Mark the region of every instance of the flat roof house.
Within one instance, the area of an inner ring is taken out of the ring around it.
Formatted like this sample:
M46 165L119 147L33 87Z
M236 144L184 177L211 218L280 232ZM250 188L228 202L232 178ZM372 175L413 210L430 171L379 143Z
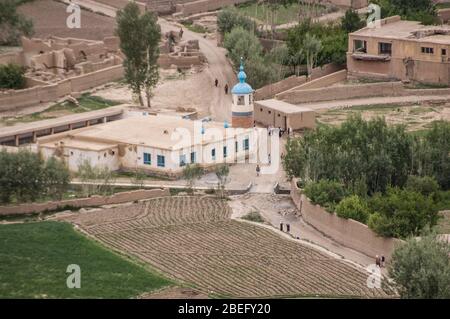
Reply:
M189 163L197 163L204 167L212 166L219 163L227 163L242 162L254 152L256 147L253 145L254 129L232 128L226 123L193 121L172 116L156 115L142 115L88 127L44 137L38 138L37 142L38 148L44 158L55 156L63 160L71 171L77 171L80 164L87 160L95 167L106 167L112 170L118 170L133 171L137 169L153 174L174 177L180 175L185 165Z
M450 25L434 26L425 26L416 21L404 21L398 16L393 16L380 21L380 27L366 27L355 32L349 34L349 45L347 55L347 67L350 76L383 78L430 83L450 84Z
M266 100L256 101L254 108L254 116L255 122L260 123L266 126L278 127L284 129L290 128L293 130L306 129L312 129L316 127L315 116L315 112L311 108L294 105L280 100L272 99Z

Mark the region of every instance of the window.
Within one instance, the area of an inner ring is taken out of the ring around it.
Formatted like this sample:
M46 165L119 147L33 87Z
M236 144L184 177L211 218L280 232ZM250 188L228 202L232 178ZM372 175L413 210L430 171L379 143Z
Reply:
M249 138L247 138L243 140L243 149L245 150L249 150Z
M151 154L148 153L144 153L143 156L143 163L146 165L151 165Z
M447 50L445 49L441 49L441 55L445 55L443 56L447 55Z
M268 111L269 114L271 114L271 111Z
M158 155L157 158L157 166L160 167L165 167L165 156L161 155Z
M215 148L211 150L211 154L212 160L215 160L216 158L216 152Z
M379 45L379 54L391 55L392 53L392 44L390 43L386 43L380 42Z
M235 145L235 151L237 154L238 150L238 143L236 140Z
M179 163L180 167L185 166L186 164L186 155L182 154L184 155L180 155L180 161Z
M226 158L227 156L227 146L224 146L223 149L223 157Z
M191 152L190 155L190 161L191 163L195 163L196 161L196 154L195 152Z
M367 42L363 40L354 40L354 52L368 53L367 52Z
M425 54L434 54L434 48L426 47L421 47L421 52Z

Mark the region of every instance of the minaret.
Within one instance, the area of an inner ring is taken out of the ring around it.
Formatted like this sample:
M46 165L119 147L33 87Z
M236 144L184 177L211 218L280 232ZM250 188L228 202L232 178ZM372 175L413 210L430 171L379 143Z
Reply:
M247 77L244 71L243 62L242 57L241 59L240 70L238 74L238 78L239 82L233 87L231 91L232 97L232 127L250 128L254 126L254 120L253 113L254 109L253 102L253 90L251 86L245 82Z

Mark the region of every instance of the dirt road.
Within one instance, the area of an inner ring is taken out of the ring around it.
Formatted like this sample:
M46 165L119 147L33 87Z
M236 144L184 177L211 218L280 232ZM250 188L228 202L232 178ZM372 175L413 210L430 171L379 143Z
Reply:
M212 39L207 39L201 34L190 31L183 27L184 32L183 36L183 40L198 40L201 52L207 57L208 65L201 73L184 80L170 82L161 84L155 90L154 105L163 108L173 108L178 106L187 107L193 107L197 109L201 115L208 114L215 120L219 121L230 120L231 116L231 98L230 94L226 95L223 88L227 82L230 89L237 81L235 73L226 56L226 50L217 46L216 41ZM95 12L99 12L110 17L115 17L115 9L106 5L90 0L78 0L77 3ZM158 23L160 24L162 33L172 30L178 31L182 25L159 18ZM131 97L131 93L121 90L119 95ZM216 77L219 82L219 88L215 88L213 84Z

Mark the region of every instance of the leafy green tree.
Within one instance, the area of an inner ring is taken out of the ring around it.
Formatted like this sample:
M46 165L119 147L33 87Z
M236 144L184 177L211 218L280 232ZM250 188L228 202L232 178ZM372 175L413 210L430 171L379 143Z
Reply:
M61 200L69 185L70 181L70 174L68 170L64 164L54 158L51 158L46 162L43 174L44 174L44 178L46 190L47 194L51 196L54 199Z
M96 167L92 166L89 160L83 160L78 166L77 176L80 180L82 184L83 192L85 196L89 197L93 195L111 195L114 191L114 176L112 172L106 167Z
M402 19L409 20L420 21L424 24L436 24L438 23L436 7L432 0L375 0L372 2L378 4L381 8L381 14L382 18L383 18L395 15L400 15Z
M26 70L21 66L16 64L7 64L5 65L0 65L0 89L21 89L25 88L26 84L26 80L24 75Z
M224 35L227 33L231 32L232 29L236 27L241 27L248 31L254 32L256 29L256 23L249 18L239 13L237 9L233 7L226 7L219 12L217 16L217 21L218 31Z
M402 298L407 299L431 299L450 298L450 246L447 242L440 240L435 234L430 234L419 239L411 238L404 244L395 249L388 267L388 275L393 281L394 286Z
M440 190L439 185L434 177L426 176L422 177L412 175L408 177L405 188L410 191L416 192L421 194L426 197L430 196L435 199L438 195Z
M348 219L350 218L359 222L366 223L370 215L369 210L367 204L363 199L356 195L352 195L343 199L336 207L336 214L340 217Z
M151 90L157 83L159 78L157 61L159 54L159 49L158 44L161 37L160 27L157 23L157 17L151 12L146 12L140 16L139 8L135 2L131 2L122 9L118 11L116 19L117 23L116 33L119 37L121 42L120 47L125 56L124 66L125 68L125 79L130 86L134 94L138 95L140 104L144 105L141 94L143 88L145 92L147 100L147 106L151 107L150 100L151 94Z
M435 203L431 197L427 197L417 192L410 191L406 189L392 188L388 188L386 195L377 194L368 201L369 209L374 213L369 217L368 226L380 235L387 237L407 238L409 236L416 236L421 235L424 230L428 227L432 227L437 224L438 214Z
M347 194L343 184L337 182L323 179L317 182L308 182L303 190L305 194L313 203L318 204L326 208L330 212L334 212L336 206Z
M229 170L229 166L226 164L222 164L217 166L216 166L214 171L216 176L217 176L219 182L218 184L218 188L220 196L223 199L225 196L225 188L226 184L228 181Z
M348 9L345 13L344 17L342 17L341 22L342 29L347 33L351 33L360 29L364 27L365 26L365 22L361 20L360 16L359 15L356 11L352 9Z
M315 37L315 36L308 33L307 33L303 44L303 48L306 58L307 71L309 78L312 74L313 68L316 66L317 60L318 55L322 47L321 41Z
M194 190L193 188L195 181L196 180L200 178L203 174L203 170L202 167L197 164L187 164L183 170L183 178L186 180L188 189L191 194L194 194Z
M17 10L18 2L14 0L2 0L0 3L0 45L18 45L21 36L30 36L34 34L33 28L33 24L31 20L18 13Z

